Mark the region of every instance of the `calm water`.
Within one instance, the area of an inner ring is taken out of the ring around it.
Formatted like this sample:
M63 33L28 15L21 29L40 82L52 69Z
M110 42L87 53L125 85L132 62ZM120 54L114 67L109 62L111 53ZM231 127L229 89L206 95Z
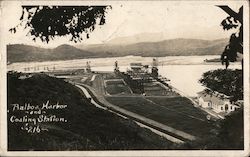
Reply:
M214 70L222 68L224 68L225 67L219 64L217 65L171 65L167 66L159 67L159 72L161 75L166 77L170 79L170 84L172 85L186 94L190 96L197 96L196 93L203 90L204 88L199 82L199 80L202 76L203 73L210 70ZM238 65L230 65L230 68L234 69L238 68L242 68L241 67L238 63Z
M225 68L219 63L211 63L207 64L203 62L206 59L218 58L220 56L174 56L170 57L158 57L159 64L158 69L159 67L159 74L171 80L170 83L171 84L178 89L190 96L196 96L196 93L204 89L204 88L198 81L202 76L203 73L210 70L216 70L214 69ZM131 62L140 62L144 64L152 65L152 57L127 56L127 57L108 58L88 59L83 59L63 61L36 62L22 63L14 63L7 66L7 70L14 70L22 72L35 72L46 71L55 69L56 70L72 69L85 68L86 66L86 62L89 61L93 71L113 71L114 67L114 62L117 60L121 71L126 71L126 70ZM233 69L241 68L240 62L235 64L231 64L229 67Z

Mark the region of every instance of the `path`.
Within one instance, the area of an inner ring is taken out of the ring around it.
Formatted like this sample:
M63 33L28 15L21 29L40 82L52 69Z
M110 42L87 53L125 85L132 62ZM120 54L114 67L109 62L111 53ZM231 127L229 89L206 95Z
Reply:
M157 130L159 130L166 133L171 134L171 135L176 137L177 138L185 140L194 140L197 138L194 136L179 130L173 128L163 124L137 114L124 109L114 105L108 102L102 95L102 94L97 91L96 91L91 87L87 85L81 84L76 84L78 85L86 88L93 94L92 98L96 98L100 103L109 109L118 113L125 116L137 121L143 124L151 127Z

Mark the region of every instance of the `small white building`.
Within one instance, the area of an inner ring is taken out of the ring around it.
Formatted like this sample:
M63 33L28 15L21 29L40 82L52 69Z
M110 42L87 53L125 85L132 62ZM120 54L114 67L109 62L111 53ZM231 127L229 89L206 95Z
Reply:
M224 94L216 92L208 93L205 91L204 91L197 93L198 95L198 101L200 106L204 108L211 109L215 112L218 113L229 113L236 110L236 109L240 107L235 103L231 103L230 101L230 97Z

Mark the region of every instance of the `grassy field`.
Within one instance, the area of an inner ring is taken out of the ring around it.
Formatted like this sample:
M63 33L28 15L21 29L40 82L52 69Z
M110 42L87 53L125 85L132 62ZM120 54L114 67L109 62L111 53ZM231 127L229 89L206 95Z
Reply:
M167 89L161 86L159 83L155 82L151 82L149 83L144 83L144 90L146 95L149 96L178 96L178 94L174 92L169 89Z
M114 79L112 80L106 80L105 83L105 89L108 94L113 95L128 95L132 94L130 89L129 88L122 79Z
M180 97L167 98L165 97L150 97L148 99L158 104L163 107L179 111L185 114L187 114L191 116L198 117L202 119L206 119L205 115L207 114L203 111L194 107L190 100L186 99L188 98Z
M182 97L171 97L173 98L161 97L150 98L136 97L108 97L107 100L112 103L123 108L141 115L159 122L191 134L195 136L201 137L208 134L212 126L206 119L206 114L196 108L192 106L191 102L187 99Z

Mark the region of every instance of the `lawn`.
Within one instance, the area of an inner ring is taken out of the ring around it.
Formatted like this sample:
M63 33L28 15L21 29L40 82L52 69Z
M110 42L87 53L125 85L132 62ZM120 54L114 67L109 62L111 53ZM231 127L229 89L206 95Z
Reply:
M163 87L158 83L152 82L148 83L144 83L144 91L147 96L178 96L178 94L172 91L169 90L171 89L167 89Z
M208 115L203 111L199 109L195 108L191 102L191 101L184 97L175 97L171 98L161 97L150 97L148 99L164 107L175 110L179 112L181 112L185 114L188 114L192 116L198 117L204 119L206 119L206 115Z
M141 115L159 122L179 130L186 132L195 136L201 137L207 135L212 126L212 124L206 120L206 114L198 109L192 106L190 101L188 99L181 97L171 97L173 98L161 97L150 98L136 97L108 97L107 100L112 103L123 108Z
M114 80L106 80L105 83L105 89L107 93L111 95L115 95L126 94L126 95L131 94L131 92L129 88L122 79L116 79Z

